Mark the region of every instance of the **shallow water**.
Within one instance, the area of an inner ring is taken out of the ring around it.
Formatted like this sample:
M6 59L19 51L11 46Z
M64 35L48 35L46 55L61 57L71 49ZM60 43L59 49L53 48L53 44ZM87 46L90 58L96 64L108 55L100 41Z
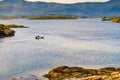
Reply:
M0 23L9 24L16 24L28 26L31 28L24 28L14 29L16 32L16 36L7 38L0 39L0 80L6 80L10 78L25 74L36 74L41 75L47 72L52 68L59 65L76 66L88 68L98 68L110 66L120 67L120 25L119 23L105 22L101 21L101 19L97 18L93 18L89 19L66 20L27 20L23 19L11 20L0 20ZM46 39L36 40L33 38L37 35L44 35Z

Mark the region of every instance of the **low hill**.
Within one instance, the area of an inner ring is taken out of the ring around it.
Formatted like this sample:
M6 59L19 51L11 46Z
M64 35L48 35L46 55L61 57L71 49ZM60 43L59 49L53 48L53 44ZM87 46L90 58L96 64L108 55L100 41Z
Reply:
M40 2L30 2L22 0L2 0L4 1L0 1L0 15L4 16L9 15L7 16L16 15L32 15L49 14L68 14L66 15L70 14L74 15L89 16L115 16L113 15L118 16L120 15L120 0L111 0L107 2L89 2L83 3L67 4L52 3Z

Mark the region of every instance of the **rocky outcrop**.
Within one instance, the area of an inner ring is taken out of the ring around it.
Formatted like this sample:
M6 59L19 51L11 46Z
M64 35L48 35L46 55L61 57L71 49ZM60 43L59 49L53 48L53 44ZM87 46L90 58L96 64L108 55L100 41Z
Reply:
M29 28L22 25L10 24L8 25L0 24L0 38L6 37L10 37L15 35L15 31L10 28Z
M118 17L112 17L108 19L113 22L120 23L120 16Z
M10 24L9 25L5 25L6 27L11 28L29 28L27 27L22 25Z
M6 26L2 24L0 24L0 38L6 37L10 37L15 35L15 31Z
M14 30L10 30L10 32L6 34L5 32L0 30L0 38L6 37L10 37L15 35L15 31Z
M120 23L120 16L116 17L104 17L103 16L102 21L109 21L113 22Z
M98 69L86 69L79 67L73 67L63 66L59 66L53 69L47 74L43 75L45 77L49 79L50 80L120 80L120 68L116 68L110 67Z

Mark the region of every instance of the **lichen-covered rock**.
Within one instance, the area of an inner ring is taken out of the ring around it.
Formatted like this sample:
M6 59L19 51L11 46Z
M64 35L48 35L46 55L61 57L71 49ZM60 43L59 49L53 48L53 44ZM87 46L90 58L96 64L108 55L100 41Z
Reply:
M10 24L8 25L0 24L0 38L5 37L10 37L15 35L15 31L10 28L29 28L22 25Z
M0 24L0 38L4 37L8 37L13 36L15 35L15 31L6 26L2 24Z
M103 16L102 21L109 21L113 22L120 23L120 16L116 16L118 17L104 17Z
M109 20L113 22L120 23L120 16L118 17L110 17Z
M58 67L57 67L51 70L51 72L50 70L48 74L42 75L45 77L49 79L50 80L107 80L105 79L110 80L119 80L120 78L120 68L116 68L110 67L98 69L86 69L79 67L70 67L64 66L60 66Z
M15 31L6 26L7 25L0 24L0 38L4 37L8 37L13 36L15 35Z
M27 27L22 25L10 24L9 25L5 25L6 27L11 28L29 28Z

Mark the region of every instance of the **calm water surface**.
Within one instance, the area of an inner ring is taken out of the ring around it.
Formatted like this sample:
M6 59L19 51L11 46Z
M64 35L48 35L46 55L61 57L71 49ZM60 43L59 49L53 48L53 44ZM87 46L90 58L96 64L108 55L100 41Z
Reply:
M16 32L16 36L13 37L0 39L0 80L4 80L10 78L25 74L33 74L42 75L46 73L52 68L59 65L76 66L88 68L98 68L110 66L120 67L120 24L116 23L106 22L102 22L101 19L97 18L98 19L87 19L67 20L27 20L23 19L13 20L0 20L0 23L9 24L16 24L28 26L31 28L18 29L14 29ZM44 35L46 39L40 40L36 40L33 38L37 35Z

